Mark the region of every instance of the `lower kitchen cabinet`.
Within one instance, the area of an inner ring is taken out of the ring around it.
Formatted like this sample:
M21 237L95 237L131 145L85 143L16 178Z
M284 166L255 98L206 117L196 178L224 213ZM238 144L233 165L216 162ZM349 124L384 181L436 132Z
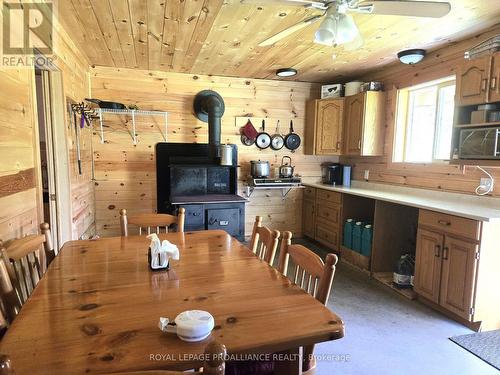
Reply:
M476 228L481 224L472 220L421 210L417 238L414 289L419 295L461 318L471 322L474 320L474 296L476 284L476 277L479 255L479 240L472 234L476 231L466 231L467 227ZM457 233L461 225L464 229L462 236ZM440 216L433 222L428 218Z
M342 194L322 189L307 187L304 192L303 209L303 234L308 237L313 239L321 243L334 251L340 251L340 233L341 227L340 222L342 203Z

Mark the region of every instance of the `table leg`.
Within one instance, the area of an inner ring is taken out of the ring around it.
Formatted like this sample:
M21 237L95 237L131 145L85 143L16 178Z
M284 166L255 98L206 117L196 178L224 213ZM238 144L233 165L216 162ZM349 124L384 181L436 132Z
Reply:
M275 362L275 368L274 375L302 375L302 347L297 347L289 350L278 353L276 353L277 359Z

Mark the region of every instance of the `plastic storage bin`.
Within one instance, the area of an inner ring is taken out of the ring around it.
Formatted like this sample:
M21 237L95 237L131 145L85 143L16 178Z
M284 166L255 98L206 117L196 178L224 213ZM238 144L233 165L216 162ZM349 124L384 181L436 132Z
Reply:
M361 254L365 256L370 256L371 254L372 245L373 229L372 225L368 224L363 227L361 237Z
M344 222L343 235L343 246L350 249L352 246L352 233L354 224L354 220L352 219L347 219L345 223Z
M353 227L352 234L352 245L351 249L359 253L361 252L361 239L363 227L363 222L359 221L358 220Z

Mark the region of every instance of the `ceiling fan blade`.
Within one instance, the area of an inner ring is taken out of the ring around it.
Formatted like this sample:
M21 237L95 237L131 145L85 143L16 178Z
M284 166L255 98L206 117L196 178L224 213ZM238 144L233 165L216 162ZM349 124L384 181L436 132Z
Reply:
M270 5L268 4L278 4L290 6L295 6L310 7L325 10L329 7L322 1L318 0L315 1L311 0L240 0L240 3L245 4Z
M318 15L311 17L300 22L294 25L293 25L286 29L281 31L267 39L258 44L261 46L269 46L288 36L321 19L325 15Z
M380 0L376 1L361 1L354 10L362 13L366 13L386 15L411 16L416 17L422 17L439 18L444 16L450 12L452 6L447 2L423 1L409 1L401 0L383 1Z

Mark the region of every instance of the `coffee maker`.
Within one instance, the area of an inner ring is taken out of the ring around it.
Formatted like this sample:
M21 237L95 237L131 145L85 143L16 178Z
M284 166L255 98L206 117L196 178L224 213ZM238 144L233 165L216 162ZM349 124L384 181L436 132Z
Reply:
M343 165L339 163L325 163L321 165L322 173L322 182L325 184L336 186L343 184Z

